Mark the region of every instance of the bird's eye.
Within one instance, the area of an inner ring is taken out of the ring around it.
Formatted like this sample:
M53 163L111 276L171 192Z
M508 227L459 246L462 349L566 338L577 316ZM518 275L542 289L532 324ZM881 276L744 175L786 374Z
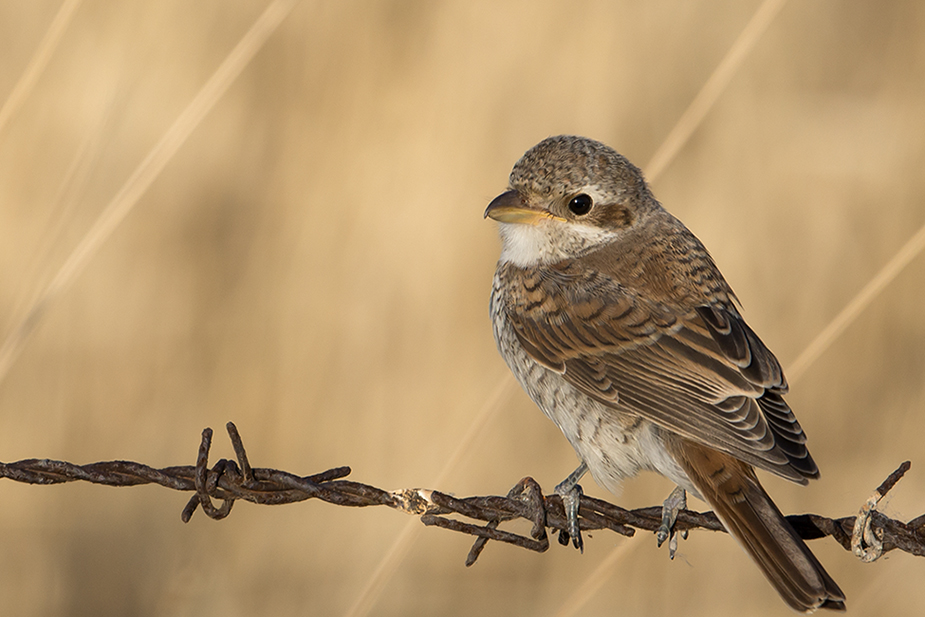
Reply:
M568 208L573 214L581 216L586 214L592 209L593 202L590 196L582 193L571 199L568 204Z

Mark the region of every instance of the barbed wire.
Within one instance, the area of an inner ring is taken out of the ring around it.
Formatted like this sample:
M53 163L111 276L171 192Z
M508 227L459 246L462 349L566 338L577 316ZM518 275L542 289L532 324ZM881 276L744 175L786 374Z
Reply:
M155 484L175 490L195 492L182 511L182 521L188 522L198 507L216 521L229 515L236 499L264 505L279 505L317 499L337 505L353 507L386 506L420 517L424 525L435 526L477 537L465 563L472 566L490 539L541 552L549 548L547 529L557 530L559 543L568 545L567 524L560 496L544 495L538 483L528 476L516 484L506 496L480 496L459 498L431 489L404 489L388 491L357 482L342 480L351 473L350 467L337 467L311 476L300 476L281 470L251 467L242 440L233 422L226 425L237 461L222 459L209 469L208 460L213 434L211 428L204 429L195 466L179 466L157 469L132 461L109 461L82 465L46 459L27 459L11 463L0 463L0 477L20 482L45 485L81 481L112 486ZM858 515L834 519L814 514L791 515L786 518L803 539L830 537L868 563L885 553L897 549L916 556L925 556L925 514L905 523L891 518L876 510L878 503L912 466L907 460L894 471L862 506ZM580 498L579 519L581 531L606 530L632 537L637 529L656 532L662 521L662 506L631 510L584 495ZM726 532L713 512L680 511L674 529L681 532L697 529ZM497 528L501 523L521 518L533 523L529 537ZM475 524L447 516L454 515L485 523Z

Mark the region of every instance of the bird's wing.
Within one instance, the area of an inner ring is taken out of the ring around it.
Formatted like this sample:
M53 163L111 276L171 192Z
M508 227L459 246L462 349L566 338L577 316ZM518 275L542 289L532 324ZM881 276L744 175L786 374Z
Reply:
M681 314L675 309L640 297L600 272L539 268L513 271L506 289L504 308L524 349L535 361L560 374L576 388L608 406L635 413L676 434L726 452L746 462L801 483L819 473L805 446L805 434L781 395L788 390L778 361L733 309L702 306Z

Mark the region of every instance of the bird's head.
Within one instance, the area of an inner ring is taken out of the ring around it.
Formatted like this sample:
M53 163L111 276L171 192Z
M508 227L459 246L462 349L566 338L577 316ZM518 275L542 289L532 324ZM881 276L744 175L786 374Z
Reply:
M490 202L484 216L498 221L502 242L501 261L523 267L552 263L580 256L617 240L645 214L658 206L648 189L640 170L611 148L594 140L575 136L558 136L545 139L525 153L512 170L509 189Z

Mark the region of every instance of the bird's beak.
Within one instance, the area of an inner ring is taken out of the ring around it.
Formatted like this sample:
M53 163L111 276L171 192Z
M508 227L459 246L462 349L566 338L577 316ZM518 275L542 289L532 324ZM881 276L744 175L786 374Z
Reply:
M536 225L542 220L551 219L566 222L564 218L556 216L547 211L528 207L516 191L512 190L503 193L490 202L483 216L504 223L514 223Z

